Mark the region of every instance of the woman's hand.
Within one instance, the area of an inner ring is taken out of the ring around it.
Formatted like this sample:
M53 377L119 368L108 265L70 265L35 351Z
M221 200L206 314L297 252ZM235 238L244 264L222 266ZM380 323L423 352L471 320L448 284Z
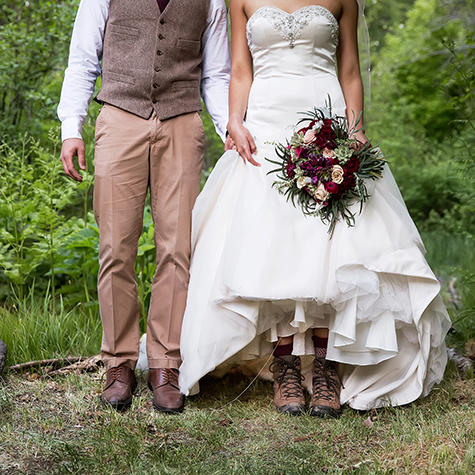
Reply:
M262 166L256 161L255 161L252 155L256 153L257 149L255 142L251 134L248 129L241 124L234 124L230 122L228 125L229 136L234 143L234 148L238 152L245 162L247 161L253 165L258 167Z
M359 130L359 131L351 135L351 138L355 139L356 143L354 145L355 150L359 150L369 143L369 147L371 148L371 144L370 144L368 139L365 134L365 130Z

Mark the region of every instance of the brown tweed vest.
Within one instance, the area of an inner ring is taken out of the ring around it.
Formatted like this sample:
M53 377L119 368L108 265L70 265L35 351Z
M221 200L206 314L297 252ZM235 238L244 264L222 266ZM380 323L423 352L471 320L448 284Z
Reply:
M161 120L190 112L201 110L200 85L202 53L201 40L207 21L209 0L171 0L162 14L156 0L110 0L109 15L105 32L102 65L102 88L97 97L99 101L109 103L143 118L149 118L154 109Z

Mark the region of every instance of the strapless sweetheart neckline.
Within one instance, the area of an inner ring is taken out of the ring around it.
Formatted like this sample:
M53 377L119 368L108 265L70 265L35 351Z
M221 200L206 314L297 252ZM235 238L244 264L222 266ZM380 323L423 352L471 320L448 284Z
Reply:
M252 15L248 18L247 23L255 16L258 11L265 9L273 9L285 14L289 16L294 16L301 12L306 10L316 8L325 10L338 24L338 21L334 15L330 10L325 7L321 5L308 5L300 8L290 13L284 10L272 5L267 5L258 8Z

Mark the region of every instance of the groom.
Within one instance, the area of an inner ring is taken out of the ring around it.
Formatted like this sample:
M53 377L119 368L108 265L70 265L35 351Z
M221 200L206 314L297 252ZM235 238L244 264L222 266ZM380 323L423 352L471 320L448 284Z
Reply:
M174 413L183 411L184 399L178 388L178 369L181 364L179 342L189 276L191 211L199 191L205 135L199 112L201 108L200 91L220 136L224 138L227 119L227 96L229 76L229 60L226 7L223 0L81 0L72 36L69 63L65 75L58 112L62 125L62 162L66 175L80 182L83 178L73 163L76 156L80 170L85 170L85 152L81 131L97 78L102 73L102 88L97 98L103 105L96 123L94 210L100 233L98 290L103 333L101 355L107 370L107 379L101 398L103 404L121 408L130 404L136 384L134 371L139 355L139 312L134 264L141 232L146 194L150 188L157 259L147 326L147 351L149 370L149 383L153 391L153 406L160 411Z

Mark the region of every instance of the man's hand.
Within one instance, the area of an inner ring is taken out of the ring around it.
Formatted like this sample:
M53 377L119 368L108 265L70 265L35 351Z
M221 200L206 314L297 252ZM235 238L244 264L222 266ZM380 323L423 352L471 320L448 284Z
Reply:
M228 134L226 138L225 144L224 146L224 150L226 151L236 149L234 143L229 134Z
M85 152L85 147L82 139L74 138L63 140L60 158L66 175L79 182L82 182L83 178L79 172L76 169L74 165L74 157L78 157L78 161L79 169L84 170L86 169Z

